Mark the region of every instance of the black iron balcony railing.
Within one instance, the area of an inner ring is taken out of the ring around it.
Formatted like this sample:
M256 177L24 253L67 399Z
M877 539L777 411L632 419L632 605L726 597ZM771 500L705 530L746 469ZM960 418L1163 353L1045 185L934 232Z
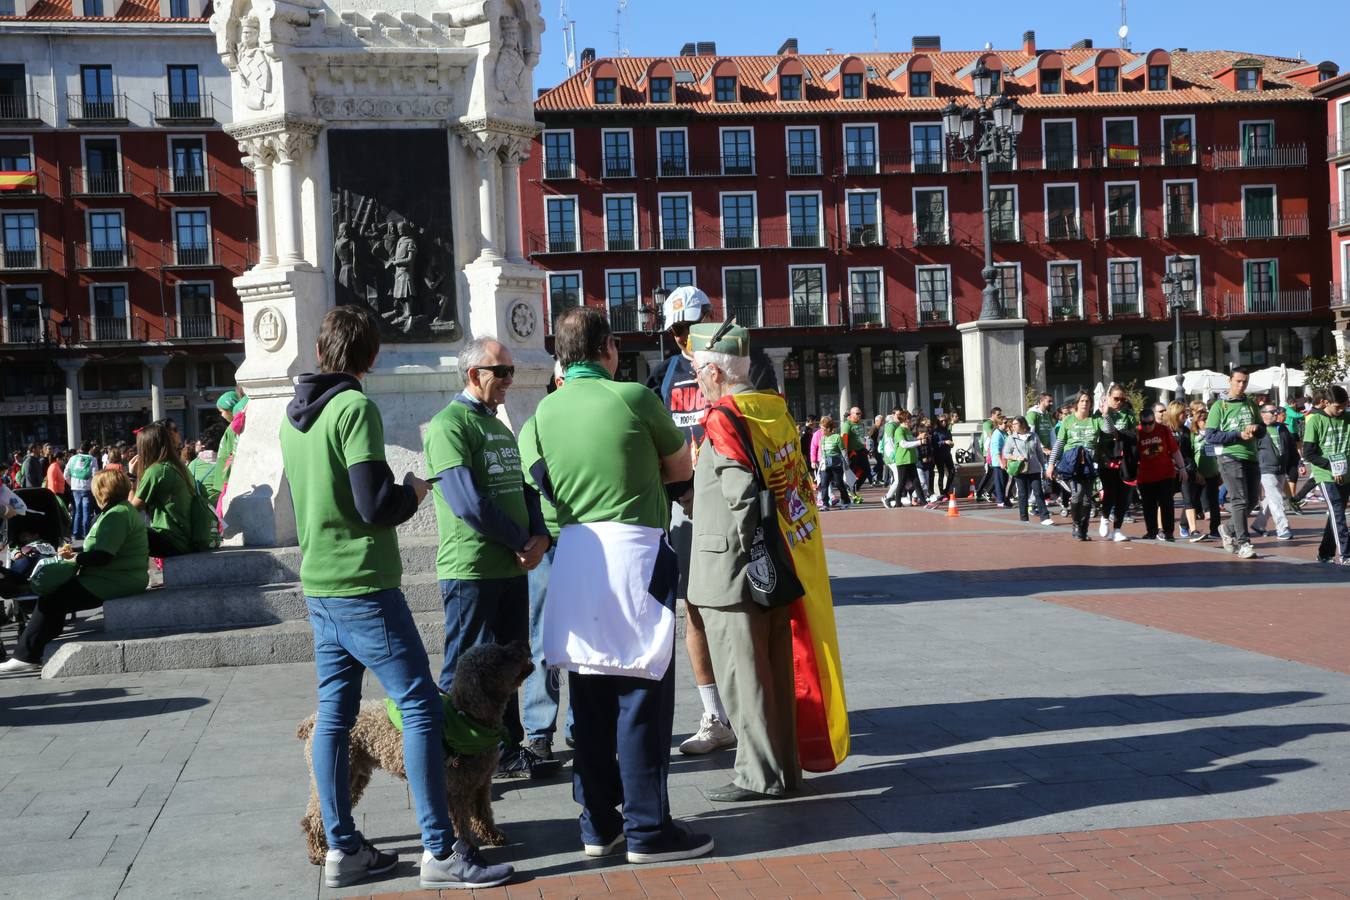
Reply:
M619 333L636 333L644 330L641 326L644 311L635 305L627 304L614 304L609 306L609 318L612 331Z
M1311 289L1277 290L1255 290L1250 288L1242 292L1224 292L1224 311L1228 316L1304 312L1311 311Z
M623 178L632 177L634 173L633 157L628 156L605 157L603 164L603 173L605 178Z
M1047 238L1051 241L1081 240L1083 236L1081 224L1076 218L1064 217L1051 217L1047 224Z
M629 251L638 249L638 241L636 231L632 229L610 228L606 233L606 249L612 251Z
M880 226L875 224L867 225L850 226L848 242L850 247L878 247L882 245L882 236Z
M124 242L113 243L109 242L74 242L76 268L82 270L109 270L132 268L133 262L132 247Z
M9 271L35 270L41 268L41 253L35 241L33 245L21 244L14 246L0 246L0 270Z
M756 246L755 228L748 226L724 226L722 234L722 246L726 249L750 249Z
M1173 144L1146 144L1112 145L1093 148L1093 159L1096 166L1106 168L1123 168L1149 166L1184 166L1196 164L1198 158L1194 144L1179 143Z
M687 177L689 173L689 159L687 154L662 154L658 159L657 164L658 176L667 178L672 177Z
M1051 145L1041 149L1041 163L1043 168L1047 170L1069 170L1078 167L1078 148L1073 145ZM1023 159L1034 158L1030 148L1026 148L1021 151Z
M138 318L134 324L140 327L133 328L133 321L125 316L112 317L111 316L82 318L80 321L82 340L87 343L94 342L124 342L147 339L148 329L144 320Z
M76 195L113 195L125 193L123 185L123 172L117 168L88 168L80 167L70 169L72 193Z
M208 314L189 315L166 319L164 326L165 337L169 339L186 340L207 340L216 339L233 340L237 339L236 322Z
M850 303L850 320L853 325L879 325L883 322L879 298L870 297L861 299L854 298Z
M1017 242L1020 238L1015 218L995 215L991 217L991 232L993 241L1001 243L1008 243Z
M1278 168L1287 167L1302 168L1307 166L1307 146L1303 144L1286 145L1263 147L1239 146L1235 147L1216 147L1213 153L1214 169L1242 168Z
M791 176L804 176L819 175L821 171L821 159L819 155L789 153L786 160L786 173Z
M736 318L738 324L748 327L760 327L761 321L758 301L732 298L727 301L726 307L728 315Z
M1246 216L1244 217L1224 217L1221 222L1221 236L1223 240L1248 239L1290 238L1306 237L1310 236L1308 216Z
M921 293L918 304L919 320L920 325L943 325L951 323L951 305L948 298L925 298Z
M751 153L723 154L721 161L722 174L726 175L745 176L755 175L755 156Z
M178 267L206 267L214 265L215 256L213 252L213 242L196 240L180 241L174 240L170 248L172 265Z
M1127 220L1123 219L1107 218L1107 233L1109 237L1117 238L1124 237L1135 237L1140 236L1140 230L1137 218L1132 217Z
M43 334L42 320L35 315L30 317L12 315L3 321L3 338L0 343L9 344L37 344L42 342Z
M661 249L666 250L685 250L692 249L693 245L693 240L689 231L687 229L683 231L675 231L668 233L663 232L661 235Z
M97 124L127 121L125 94L67 94L67 117L74 124Z
M935 224L921 223L916 228L914 234L914 242L916 246L942 245L951 244L951 231L945 224Z
M575 178L575 159L570 156L547 156L544 161L544 178L550 180Z
M24 95L0 95L0 122L13 124L33 122L39 120L39 99L36 94Z
M215 117L214 110L213 96L209 94L197 96L186 96L153 94L154 118L160 123L202 123L214 121Z
M1168 236L1194 236L1199 234L1200 230L1197 226L1195 213L1191 212L1182 212L1180 213L1168 213L1165 218L1165 228Z
M1329 228L1336 229L1350 228L1350 200L1339 203L1332 202L1329 206Z
M158 170L158 183L160 192L166 194L204 194L216 192L212 176L219 176L219 172L203 168L186 167L182 168L168 168Z
M801 327L821 326L827 324L826 313L823 300L815 302L792 302L790 313L791 317L789 322L784 324Z
M1077 320L1083 318L1078 296L1071 296L1050 292L1047 303L1047 308L1051 319L1056 321L1065 320Z
M793 226L788 229L789 245L794 248L815 248L822 247L824 243L820 230L816 228L800 227Z
M1138 316L1142 314L1140 298L1136 297L1126 297L1118 298L1112 297L1109 302L1109 313L1111 317L1119 317Z
M859 175L876 174L879 170L879 154L874 151L845 152L845 172L850 175Z

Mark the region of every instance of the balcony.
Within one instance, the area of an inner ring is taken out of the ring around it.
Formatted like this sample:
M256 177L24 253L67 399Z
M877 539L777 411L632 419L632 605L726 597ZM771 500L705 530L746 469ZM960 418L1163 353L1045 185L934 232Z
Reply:
M947 245L951 243L951 231L946 225L922 223L916 227L914 234L914 242L915 246Z
M1183 236L1198 236L1201 232L1196 223L1196 217L1193 213L1169 214L1165 217L1166 236L1172 237Z
M157 184L159 193L166 195L207 195L216 193L215 178L219 177L219 172L206 169L177 169L169 168L157 170Z
M845 173L849 175L870 175L879 173L879 155L873 151L865 151L863 152L853 152L845 154Z
M634 162L632 156L605 157L602 164L603 178L628 178L634 176Z
M0 343L7 344L38 344L42 342L43 331L41 319L36 316L22 318L12 315L3 320L3 333L0 337Z
M1047 310L1051 321L1071 321L1082 320L1084 317L1081 310L1081 303L1079 297L1051 293L1047 299Z
M662 233L660 239L660 245L662 250L688 250L693 248L693 239L687 230L680 233L672 233L670 234Z
M786 161L786 173L790 176L815 176L821 174L821 159L819 155L796 154L788 154Z
M1020 240L1016 219L994 216L991 220L991 230L992 240L997 243L1014 243Z
M823 299L814 302L804 301L771 301L766 299L765 320L764 325L768 327L821 327L829 324L825 303Z
M1057 172L1078 168L1078 148L1074 146L1062 146L1058 146L1041 148L1041 167L1050 172ZM1032 154L1034 148L1028 147L1022 150L1022 159L1034 158Z
M550 156L545 159L543 166L544 178L548 180L561 180L576 178L575 159L570 156Z
M737 153L735 154L724 154L721 159L721 174L731 176L755 176L755 158L753 154L745 153Z
M126 194L123 185L123 172L117 168L91 169L80 167L70 169L71 191L74 196L109 196Z
M849 247L882 247L882 235L880 226L875 224L867 225L851 226L849 230L848 243Z
M165 263L166 267L185 268L196 268L211 267L216 265L215 241L197 241L171 241L169 247L171 254L167 257L172 261Z
M882 316L879 298L869 298L860 300L853 300L850 305L850 323L856 326L878 325L882 324Z
M1308 237L1310 234L1308 216L1273 216L1271 217L1224 217L1221 222L1221 236L1223 240L1293 238Z
M668 178L673 177L687 177L689 173L689 159L687 154L671 154L658 156L658 177Z
M1137 317L1142 315L1141 303L1138 298L1113 298L1108 301L1109 316L1112 318Z
M951 305L949 299L926 299L920 294L918 310L919 318L919 325L924 326L931 326L950 325L952 320L951 315Z
M6 185L0 192L0 200L22 198L29 202L36 196L46 196L48 186L42 172L17 170L3 173Z
M1198 158L1193 143L1183 149L1180 145L1176 147L1165 144L1135 144L1135 145L1093 148L1093 163L1098 167L1111 169L1162 166L1187 166L1196 164Z
M1350 157L1350 129L1339 135L1328 135L1327 146L1327 162L1334 162L1346 157Z
M734 316L740 325L752 328L762 326L758 300L747 300L729 299L726 304L726 312L728 317Z
M1048 221L1047 234L1048 241L1083 240L1083 235L1081 224L1076 218L1060 217L1053 217Z
M35 245L33 246L0 246L0 271L34 271L42 268L41 250Z
M194 97L153 94L154 118L158 124L209 124L215 121L213 98L210 94Z
M1330 284L1329 303L1331 309L1350 309L1350 283L1343 284L1337 283Z
M0 96L0 127L31 127L41 124L39 114L40 98L35 94L29 95L16 95Z
M76 269L87 271L134 269L132 247L125 243L117 244L74 242Z
M606 232L605 249L609 251L632 251L638 249L638 241L635 230L612 229Z
M1302 168L1307 166L1307 146L1302 144L1267 147L1215 147L1213 157L1215 169L1250 168Z
M128 124L125 94L93 95L67 94L67 117L71 125L97 125Z
M1337 230L1350 228L1350 201L1339 203L1332 202L1329 206L1329 228Z
M1132 218L1128 221L1124 221L1108 218L1107 225L1107 236L1113 238L1123 238L1140 237L1141 234L1138 221Z
M573 231L561 232L531 233L529 240L531 254L568 253L576 253L582 250L582 243L580 235ZM590 232L586 235L588 245L592 248L602 247L601 234L594 232Z
M723 228L721 246L725 249L751 249L756 247L756 240L755 229L751 226L732 226Z
M635 305L622 304L618 305L611 305L608 310L611 330L616 333L638 333L644 331L641 325L644 311Z
M819 229L802 227L789 227L787 235L787 245L793 248L820 248L824 246L824 241Z
M237 333L236 323L232 320L219 318L213 315L191 315L165 319L164 327L165 338L171 340L236 340L243 339Z
M1250 289L1244 292L1225 292L1224 297L1224 311L1228 316L1273 314L1307 312L1311 310L1311 289L1255 291Z

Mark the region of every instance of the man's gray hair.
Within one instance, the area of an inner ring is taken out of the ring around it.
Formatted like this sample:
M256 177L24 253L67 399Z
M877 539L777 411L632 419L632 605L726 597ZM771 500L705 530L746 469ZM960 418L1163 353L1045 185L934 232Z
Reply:
M458 356L458 369L465 386L469 385L469 370L484 364L489 354L489 347L500 343L494 336L481 336L471 340L462 348Z
M749 383L750 359L745 356L735 356L722 352L702 350L695 350L694 355L695 369L708 364L717 366L724 374L726 383L733 385Z

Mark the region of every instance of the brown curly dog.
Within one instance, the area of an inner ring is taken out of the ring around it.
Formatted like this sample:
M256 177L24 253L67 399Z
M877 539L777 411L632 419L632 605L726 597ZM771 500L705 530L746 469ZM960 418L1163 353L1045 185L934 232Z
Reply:
M533 667L527 644L517 641L509 645L484 644L472 648L459 659L449 695L454 706L481 724L501 727L505 708ZM455 834L477 845L503 845L507 839L495 826L491 805L490 784L499 762L500 751L496 749L486 753L454 759L447 755L445 771L449 811ZM383 701L364 702L349 735L351 806L356 807L375 769L381 769L406 781L402 734L390 720ZM310 770L311 789L306 813L301 822L311 864L323 865L328 848L313 774L312 739L315 721L313 714L298 726L297 737L305 742L305 758Z

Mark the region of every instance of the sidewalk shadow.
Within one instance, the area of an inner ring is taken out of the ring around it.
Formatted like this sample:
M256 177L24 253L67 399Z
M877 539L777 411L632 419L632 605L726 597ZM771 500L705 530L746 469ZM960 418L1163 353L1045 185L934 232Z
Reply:
M176 697L145 699L133 699L115 703L102 702L135 695L123 688L92 688L90 689L0 696L0 726L36 726L124 720L183 712L209 704L210 700L200 697Z

